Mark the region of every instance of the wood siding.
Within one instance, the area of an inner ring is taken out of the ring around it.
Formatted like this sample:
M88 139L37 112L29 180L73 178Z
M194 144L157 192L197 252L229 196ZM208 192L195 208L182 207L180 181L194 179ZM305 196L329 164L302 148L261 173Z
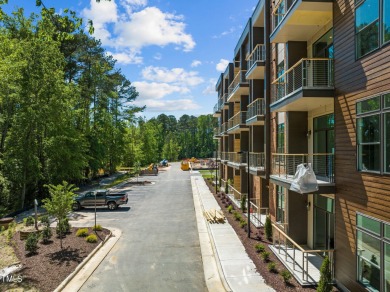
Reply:
M335 150L336 204L335 209L336 220L335 243L336 247L335 258L335 276L338 281L351 291L367 291L356 282L356 256L355 252L356 240L356 211L390 222L390 215L388 211L390 207L390 177L385 175L366 174L358 172L356 166L356 117L355 106L358 99L385 92L390 90L390 45L385 46L356 61L355 59L354 0L345 1L337 0L334 6L334 40L336 96L335 101Z

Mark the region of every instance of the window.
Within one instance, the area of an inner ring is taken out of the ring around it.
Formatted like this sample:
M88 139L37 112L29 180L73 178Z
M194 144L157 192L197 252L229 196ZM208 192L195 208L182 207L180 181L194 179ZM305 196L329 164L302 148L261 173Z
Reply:
M390 173L390 94L388 93L357 102L356 107L356 111L357 119L356 123L357 139L357 167L359 171L369 171Z
M389 223L367 216L363 214L357 213L356 223L357 230L356 234L357 240L356 239L357 271L358 271L357 280L370 291L390 291L390 238L388 237L390 229Z
M280 223L285 223L285 188L282 187L278 185L277 188L277 204L276 221Z
M285 149L284 144L285 133L284 129L285 124L283 123L279 124L278 123L277 134L277 153L282 153L286 152L283 150Z
M355 29L356 57L359 58L371 52L390 40L390 15L389 11L390 5L390 0L355 0ZM381 8L382 12L380 11L381 1L383 7ZM382 31L382 36L380 35L380 31Z

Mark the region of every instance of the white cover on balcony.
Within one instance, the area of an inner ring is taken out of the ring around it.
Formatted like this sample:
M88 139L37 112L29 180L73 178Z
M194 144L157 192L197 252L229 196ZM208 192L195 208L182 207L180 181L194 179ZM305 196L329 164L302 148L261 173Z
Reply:
M290 190L301 194L308 193L310 193L318 191L318 185L317 181L316 176L312 168L311 163L305 164L307 163L305 163L297 165L297 169L290 187Z

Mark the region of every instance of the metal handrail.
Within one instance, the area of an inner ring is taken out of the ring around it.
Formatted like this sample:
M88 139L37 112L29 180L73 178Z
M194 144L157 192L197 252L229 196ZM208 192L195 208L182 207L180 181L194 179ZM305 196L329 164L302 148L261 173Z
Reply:
M314 173L316 174L317 180L323 180L332 183L334 182L334 153L324 153L302 154L271 153L271 158L272 159L271 166L271 174L288 179L292 178L295 174L298 165L304 163L311 163Z
M247 162L247 158L246 160L247 155L243 153L231 152L227 152L228 159L226 159L230 162L240 164L246 164Z
M264 62L265 60L265 45L263 44L257 44L256 46L246 59L248 62L248 68L250 68L257 62Z
M246 70L240 70L236 75L233 80L230 84L228 88L228 96L230 96L237 86L241 83L248 83L248 82L245 75L246 74Z
M241 193L241 192L234 188L234 186L230 184L229 186L229 190L232 190L233 191L233 195L235 199L241 201L242 197L244 194Z
M258 168L259 167L265 167L265 153L255 153L251 152L250 154L249 152L249 167L254 167Z
M247 119L248 120L253 117L258 116L264 116L265 114L265 102L263 98L259 98L255 100L247 106L248 110Z
M284 247L285 259L287 263L287 254L288 242L292 244L293 252L293 272L295 275L295 266L296 262L295 257L295 249L302 251L302 279L305 280L306 275L306 282L309 276L308 269L308 254L313 253L322 253L327 254L331 263L331 267L332 279L334 274L333 263L333 258L334 250L330 249L320 250L322 249L308 250L302 247L292 239L283 231L274 224L276 223L272 223L273 231L273 244L275 247L276 236L276 232L278 237L277 241L278 243L278 252L280 255L281 244L281 240L280 235L284 236Z
M241 111L237 113L232 117L228 120L228 130L229 130L240 125L246 125L247 116L247 112L245 111Z
M295 64L275 80L271 83L271 102L273 103L282 99L299 89L334 89L334 65L333 59L325 58L303 58Z

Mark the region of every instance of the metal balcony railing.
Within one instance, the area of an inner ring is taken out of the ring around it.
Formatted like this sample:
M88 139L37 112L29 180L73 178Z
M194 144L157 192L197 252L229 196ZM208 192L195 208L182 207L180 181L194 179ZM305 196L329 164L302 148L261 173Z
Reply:
M247 195L245 194L244 194L239 191L235 188L234 187L234 186L230 184L229 186L228 184L229 193L234 195L234 199L241 201L243 195Z
M228 152L222 152L221 155L221 160L228 161L229 159Z
M271 88L271 102L273 103L280 100L299 89L334 89L334 74L333 59L323 58L310 58L312 59L303 58L272 83Z
M228 159L226 159L230 162L237 164L246 164L247 162L247 155L246 153L228 152L227 154Z
M227 132L228 126L228 122L226 122L222 124L221 127L221 135L225 134Z
M259 98L257 99L248 105L247 118L247 120L257 116L264 116L265 114L265 103L263 98Z
M221 152L219 151L213 151L213 158L219 160L221 159Z
M252 223L256 226L264 226L266 218L269 214L269 208L264 207L262 208L258 207L260 206L260 199L256 198L251 198L250 201L250 219Z
M228 96L230 96L234 91L239 84L243 83L248 84L248 79L247 81L245 74L246 76L246 70L240 70L237 74L233 80L230 84L228 88Z
M264 168L265 166L265 153L249 153L249 167L256 168Z
M298 165L304 163L311 163L314 172L318 180L334 183L334 154L330 153L310 154L286 154L272 153L272 170L271 174L276 175L283 178L292 180L295 173Z
M257 62L264 62L265 60L265 45L263 44L258 44L251 53L246 59L248 62L248 68L250 68Z
M245 112L241 111L236 114L231 118L228 121L228 130L232 130L231 129L236 127L240 125L246 125L247 116L247 112Z

